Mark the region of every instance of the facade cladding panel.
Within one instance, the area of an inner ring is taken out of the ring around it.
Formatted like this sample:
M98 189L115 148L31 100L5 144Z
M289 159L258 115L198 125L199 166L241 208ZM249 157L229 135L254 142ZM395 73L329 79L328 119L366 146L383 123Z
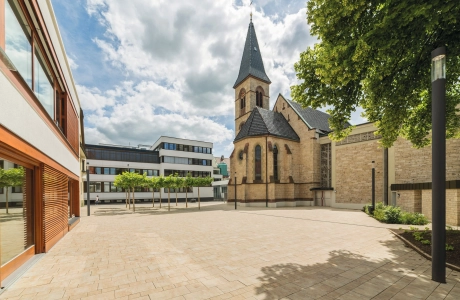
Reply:
M212 176L213 167L212 143L167 137L161 137L151 146L140 145L136 147L105 145L85 145L87 157L89 163L90 183L90 201L94 202L97 196L103 202L122 202L127 196L123 189L116 188L113 184L115 176L129 171L150 176L167 176L176 174L180 177L184 177L190 174L194 177L201 177ZM135 194L136 200L141 201L151 202L154 197L157 202L161 192L146 188L139 188ZM207 188L200 188L200 199L205 201L213 199L212 187ZM188 198L198 198L198 189L194 188L187 194ZM186 196L185 190L177 190L179 201L184 201ZM161 197L166 202L168 196L163 190ZM85 182L84 186L85 192L87 187Z
M49 0L0 0L0 163L2 173L7 172L14 177L16 181L7 183L0 193L0 219L2 226L2 231L9 234L0 236L1 255L0 280L3 280L35 254L46 252L69 230L69 223L77 224L80 216L79 203L80 145L80 104L55 17Z

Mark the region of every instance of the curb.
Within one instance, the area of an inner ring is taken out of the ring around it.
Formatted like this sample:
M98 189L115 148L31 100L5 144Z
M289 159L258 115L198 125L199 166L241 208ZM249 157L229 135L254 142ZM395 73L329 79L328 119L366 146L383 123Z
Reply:
M432 259L432 257L416 246L394 231L394 229L389 229L389 231L401 240L407 245L417 252L418 253L427 259L431 261ZM447 267L455 271L460 272L460 267L450 264L446 262L446 267Z

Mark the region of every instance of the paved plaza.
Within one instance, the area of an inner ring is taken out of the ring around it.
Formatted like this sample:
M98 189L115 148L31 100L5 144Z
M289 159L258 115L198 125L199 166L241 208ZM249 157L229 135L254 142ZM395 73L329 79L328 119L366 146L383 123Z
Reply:
M447 270L448 284L440 284L431 281L431 263L407 247L387 230L401 226L381 224L359 211L321 208L239 208L236 212L232 206L219 202L202 204L200 212L194 202L187 210L182 203L170 211L146 204L136 204L136 213L129 212L123 205L101 205L94 207L91 217L82 217L80 223L6 291L0 295L1 299L217 299L448 299L460 299L460 273Z

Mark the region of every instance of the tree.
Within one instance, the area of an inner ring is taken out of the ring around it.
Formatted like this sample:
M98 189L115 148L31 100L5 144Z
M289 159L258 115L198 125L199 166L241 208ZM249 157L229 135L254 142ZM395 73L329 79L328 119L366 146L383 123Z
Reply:
M155 190L160 188L159 183L159 177L152 177L148 179L147 185L148 187L153 189L152 194L152 200L153 204L152 207L154 207L154 196ZM160 190L160 194L161 196L161 192Z
M387 0L365 1L315 0L309 0L307 4L307 19L311 27L310 33L321 41L300 54L300 60L294 67L300 83L291 87L291 94L294 100L305 106L317 108L327 105L333 107L327 111L331 116L329 121L331 130L330 139L341 140L350 133L352 128L346 126L352 112L360 105L364 110L363 116L375 124L378 129L377 133L382 135L381 143L385 147L391 147L399 135L411 141L414 146L422 147L430 143L429 133L431 129L431 84L430 75L431 51L440 46L447 46L447 68L448 72L446 88L447 138L460 137L460 118L456 107L460 102L460 24L457 19L460 14L460 6L456 0Z
M165 180L164 176L159 176L158 178L157 176L157 181L158 187L160 191L160 209L162 206L162 196L161 189L165 187Z
M114 185L117 187L119 187L125 190L126 198L125 205L126 203L126 208L128 207L129 189L125 177L121 174L117 175L116 174L114 181Z
M5 194L6 198L5 199L6 211L7 215L9 213L8 200L8 193L9 187L11 187L22 186L24 181L25 173L23 167L19 167L17 168L13 168L6 170L5 171L2 167L0 170L0 189L5 187Z
M188 190L189 188L194 186L194 179L189 172L186 177L184 179L184 187L186 190L186 209L188 206Z
M213 178L208 176L206 177L195 177L194 180L194 186L198 187L198 206L200 210L200 187L206 187L210 186L213 181Z
M174 187L175 182L174 181L174 176L175 175L171 174L170 175L164 178L164 187L168 189L168 211L170 211L170 189Z
M178 190L184 187L184 178L180 177L177 176L177 172L175 175L175 183L176 199L176 206L178 205L177 200L177 196Z
M120 175L117 175L116 180L117 180L117 184L123 185L128 191L128 208L131 209L131 200L129 196L130 191L132 191L133 212L134 211L135 213L135 188L138 187L143 187L146 185L147 179L145 174L141 175L137 173L128 172L124 172Z

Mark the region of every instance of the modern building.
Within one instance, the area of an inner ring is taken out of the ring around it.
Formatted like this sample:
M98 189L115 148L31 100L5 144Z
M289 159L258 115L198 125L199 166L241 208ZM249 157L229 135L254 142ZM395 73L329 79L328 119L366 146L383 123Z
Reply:
M231 173L228 189L228 203L234 203L236 186L236 201L243 206L266 206L270 207L293 206L327 206L341 208L360 209L372 200L372 162L375 162L375 193L377 201L399 206L409 212L420 212L431 218L431 145L420 149L414 148L410 142L400 137L391 148L383 149L378 141L382 138L375 134L377 129L372 123L358 124L348 137L339 142L333 141L327 136L331 131L328 121L329 114L308 107L304 107L278 94L272 109L270 111L270 80L265 70L253 23L249 25L238 76L234 85L235 95L235 120L236 136L234 140L234 149L230 157ZM447 223L451 225L460 225L460 144L460 139L449 139L446 146L446 193Z
M227 190L229 174L229 170L228 166L226 162L229 162L229 159L223 156L219 157L214 157L213 162L213 172L214 182L212 183L214 200L227 200Z
M152 145L138 145L137 147L112 145L94 145L86 144L86 152L90 175L90 201L95 201L97 195L102 203L123 202L126 197L124 190L114 186L115 176L127 171L134 172L141 174L145 173L148 177L155 176L167 176L177 173L179 177L185 177L189 173L195 177L201 177L212 176L213 171L212 160L212 143L162 136ZM160 191L154 191L148 188L138 188L135 192L135 199L141 202L151 202L154 197L157 202L160 198ZM187 196L189 200L198 197L198 188L190 188L186 196L185 188L178 191L178 201L184 202ZM213 192L211 187L200 187L200 201L208 201L213 199ZM163 202L168 200L168 189L162 189L161 196ZM172 189L171 197L175 199L176 191ZM86 201L86 183L84 197Z
M80 214L80 160L81 112L80 103L67 57L59 31L50 0L0 0L0 195L0 254L1 258L0 279L4 282L16 270L36 254L48 252L62 237L78 223Z

